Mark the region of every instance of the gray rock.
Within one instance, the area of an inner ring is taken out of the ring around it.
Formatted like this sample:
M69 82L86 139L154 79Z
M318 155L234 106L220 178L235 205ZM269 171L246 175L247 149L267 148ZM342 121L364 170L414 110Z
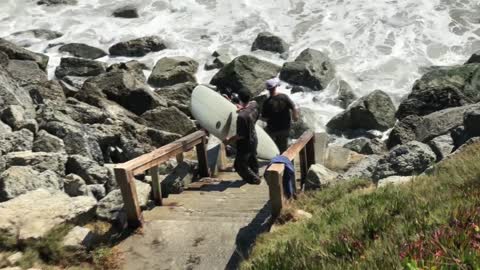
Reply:
M53 106L63 105L66 101L66 96L64 90L62 86L59 82L55 80L51 80L43 83L32 85L28 87L29 93L32 99L35 104L47 104Z
M480 51L475 52L470 58L469 58L465 64L467 64L480 63Z
M53 6L60 5L73 5L77 4L77 0L40 0L36 2L38 3L36 4L40 5Z
M407 183L412 181L414 177L412 176L392 176L385 178L378 181L377 186L380 187L385 187L389 185L397 185Z
M30 131L26 129L24 129L10 133L4 134L0 133L0 156L4 155L10 152L21 151L28 151L32 150L34 138L34 134Z
M411 93L406 100L401 103L396 114L397 118L401 119L409 115L416 115L423 116L441 110L453 107L457 107L475 103L480 101L480 91L477 90L480 83L480 64L468 64L468 65L448 67L438 67L427 73L420 79L415 82Z
M91 185L87 185L87 188L89 192L90 193L98 200L100 200L104 198L107 194L106 190L104 185L100 184L95 184Z
M410 115L397 122L392 130L389 135L387 142L387 147L390 149L398 145L405 144L408 142L416 140L415 130L419 124L422 120L422 117L415 115Z
M452 138L450 134L446 134L435 138L428 142L428 144L436 155L436 161L438 162L442 160L452 152L454 148L454 143Z
M466 132L471 136L480 136L480 107L473 107L465 111L464 116L464 124Z
M212 58L209 59L205 64L204 69L207 70L220 69L232 61L231 57L230 56L227 52L223 52L219 53L220 52L216 51L212 54Z
M86 44L80 43L71 43L63 45L57 49L61 52L65 52L70 54L76 57L90 59L95 59L100 58L107 55L108 54L104 51L100 49Z
M178 84L171 86L160 88L155 90L155 94L166 100L169 107L175 107L177 108L187 115L191 116L190 107L190 100L193 89L198 85L195 83L187 82L189 83Z
M196 129L194 122L190 120L188 116L175 107L168 108L157 108L153 110L145 112L141 117L148 122L150 127L165 131L182 135L186 135L190 133Z
M338 102L339 106L345 109L358 98L351 87L346 81L342 80L339 83L338 98Z
M257 35L257 36L253 44L252 43L251 51L260 50L268 51L282 54L286 52L286 56L288 56L289 46L283 39L268 32L262 32Z
M7 68L6 67L8 66L9 60L9 59L7 54L1 51L0 52L0 66Z
M320 188L333 183L337 181L339 176L336 172L332 171L320 164L313 164L309 169L306 177L305 184L305 189L307 190L311 190Z
M96 162L86 157L79 155L73 155L68 158L68 162L66 164L66 173L69 174L73 173L83 178L87 184L103 184L107 183L112 176L109 170L105 167L101 166Z
M133 74L137 80L141 82L145 82L146 78L143 72L143 70L149 70L149 68L144 64L138 61L134 60L129 60L131 61L118 63L113 64L107 68L107 72L114 71L121 71L123 70Z
M22 86L26 86L28 85L42 83L48 81L47 73L39 67L36 62L28 60L10 60L7 69L15 80Z
M63 246L66 250L73 251L84 250L90 248L93 244L94 239L94 235L91 231L90 229L78 226L76 226L64 237L63 242Z
M17 252L7 257L6 260L7 261L9 265L15 265L23 259L24 253L20 252Z
M48 40L52 40L60 37L64 35L63 34L57 31L55 31L47 29L32 29L28 30L20 31L11 34L11 36L20 37L33 37L39 39Z
M288 62L283 65L280 74L280 79L294 85L298 85L305 86L317 91L325 89L328 84L334 79L336 71L334 66L328 56L321 52L313 49L306 49L296 58L294 62Z
M436 158L435 154L428 145L416 141L412 141L404 145L400 145L394 148L379 161L373 174L373 179L377 180L396 175L403 176L408 176L421 173L427 169L431 165L435 162Z
M33 104L32 100L28 92L25 88L19 86L15 80L10 74L4 67L0 66L0 108L3 109L10 105L21 105L29 116L35 116L35 108Z
M156 36L149 36L135 39L115 44L109 48L110 55L115 56L140 57L144 56L149 53L163 50L167 48L164 42L160 37Z
M65 175L65 164L67 161L67 156L62 153L33 152L29 151L25 151L23 152L14 152L8 153L5 157L7 167L16 166L31 166L32 168L41 172L48 170L53 171L59 175Z
M106 66L104 63L92 60L85 59L79 58L67 57L61 59L60 65L56 68L55 72L55 76L60 79L66 76L96 76L106 72Z
M63 141L59 138L51 134L44 130L40 130L42 131L39 131L33 144L32 151L35 152L52 152L65 153L65 145Z
M9 125L13 130L18 130L22 128L23 127L27 117L25 111L23 107L19 105L12 105L7 107L2 111L1 112L1 120L5 123Z
M186 57L165 57L158 60L148 80L149 84L155 87L162 87L174 85L179 83L183 83L190 82L196 83L195 73L197 72L198 68L198 63L194 60L190 58Z
M0 39L0 51L1 51L8 55L9 59L14 60L28 60L36 62L42 70L46 70L49 61L49 57L45 55L32 52L20 47L19 47L12 43L1 38Z
M118 221L124 223L126 216L123 208L124 206L121 191L117 189L111 192L104 198L98 203L96 211L97 217L109 221ZM141 207L147 206L146 205L150 196L151 189L150 185L137 180L135 180L136 189L138 198L138 202Z
M13 236L22 241L33 239L38 239L44 236L54 228L59 225L69 222L85 222L89 215L94 209L97 202L94 198L85 196L71 197L60 191L50 191L42 189L29 192L7 202L0 203L0 230L7 236Z
M4 134L11 133L12 131L11 127L8 125L4 123L0 120L0 134Z
M160 175L160 179L162 187L162 193L165 198L170 194L178 194L183 192L184 188L190 184L193 180L193 174L195 167L197 163L189 161L184 161L177 164L169 174L165 175Z
M59 190L63 189L63 180L55 173L49 170L42 172L38 171L26 166L13 166L4 171L0 176L0 201L7 201L26 193L40 188Z
M217 73L214 76L210 82L210 84L217 86L220 90L224 90L228 88L236 92L243 88L249 90L254 97L264 90L265 86L265 81L276 76L280 70L280 67L274 64L264 61L252 56L244 55L236 58Z
M126 6L117 9L113 11L112 15L115 17L124 18L138 18L139 16L138 12L136 7L130 6Z
M67 105L65 108L66 113L74 120L78 122L83 124L87 124L106 123L108 118L111 116L108 113L101 109L88 104L77 100L73 98L67 98Z
M89 189L85 182L80 176L73 174L68 174L64 179L64 190L68 195L72 197L81 196L88 196L91 194Z
M358 138L348 143L343 146L344 147L351 150L361 154L369 155L374 154L382 154L387 151L385 144L381 141L377 139Z
M383 131L387 130L394 125L396 121L395 116L395 107L390 97L384 92L380 90L377 90L363 97L353 103L343 112L336 116L327 123L327 128L333 131L347 132L352 130L359 129L369 130L372 129Z
M350 168L349 167L348 171L343 174L342 178L346 180L357 179L372 179L372 176L376 166L377 166L378 161L383 157L380 155L369 155L356 164Z
M85 81L89 79L90 77L71 76L66 76L62 78L62 82L63 81L72 86L78 89L77 90L74 92L78 92L78 90L82 88Z

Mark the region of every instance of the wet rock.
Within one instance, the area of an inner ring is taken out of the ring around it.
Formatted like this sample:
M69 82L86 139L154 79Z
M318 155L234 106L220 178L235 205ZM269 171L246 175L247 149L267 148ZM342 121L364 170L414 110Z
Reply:
M27 193L6 202L0 203L0 230L8 236L13 236L22 241L32 239L37 239L44 236L55 227L66 222L85 222L89 215L94 209L97 202L94 198L85 196L71 197L60 191L50 191L42 189L38 189Z
M60 32L47 29L31 29L29 30L21 31L11 34L11 36L18 37L33 37L39 39L48 40L52 40L60 37L64 35Z
M395 147L379 161L373 174L373 179L377 180L396 175L403 176L408 176L421 173L434 163L437 157L428 145L415 141L413 141L406 144Z
M343 174L342 178L346 180L357 179L371 179L376 166L377 166L378 161L383 157L380 155L369 155L356 164L350 168L349 167L348 171Z
M21 151L28 151L32 150L34 138L34 134L30 131L26 129L21 129L23 130L16 131L12 133L8 133L4 134L0 133L0 156L4 155L10 152Z
M99 200L103 199L106 195L107 193L104 185L100 184L95 184L91 185L87 185L87 190L88 188L89 193L93 194L94 197L98 200Z
M212 56L205 64L204 69L207 70L220 69L232 61L231 57L227 50L216 50L212 55Z
M63 45L57 49L61 52L65 52L70 54L76 57L90 59L95 59L103 57L107 55L108 54L104 51L100 49L86 44L80 43L71 43Z
M344 109L345 109L358 98L351 87L346 81L342 80L339 83L339 89L337 94L338 96L338 105Z
M97 217L109 221L117 221L122 223L126 220L126 215L123 208L124 206L121 191L118 189L111 192L104 198L98 203L96 211ZM147 206L146 205L150 196L151 189L150 185L137 180L135 180L136 189L138 198L138 202L141 207Z
M242 88L247 89L251 92L252 96L256 96L265 89L265 81L276 76L280 70L280 67L274 64L264 61L252 56L244 55L234 59L234 60L224 67L217 73L214 76L210 82L210 84L217 86L220 91L230 89L237 93Z
M63 246L66 250L73 251L84 250L89 248L92 246L94 239L94 235L91 231L90 229L78 226L76 226L64 237L63 242Z
M396 121L395 116L395 107L390 97L384 92L380 90L377 90L363 97L353 103L343 112L336 116L327 123L327 128L333 131L346 132L350 130L361 129L368 130L373 129L383 131L387 130L394 125Z
M110 55L115 56L140 57L144 56L149 53L163 50L167 48L164 42L160 37L156 36L149 36L135 39L123 42L120 42L110 47L109 50Z
M86 157L79 155L73 155L68 158L68 162L66 164L66 174L75 174L79 176L84 179L86 183L90 185L93 184L105 184L113 177L108 169L100 165L96 162Z
M77 0L40 0L36 2L38 3L36 4L41 5L51 6L60 5L73 5L77 4Z
M137 115L140 115L147 111L155 108L159 106L166 106L166 102L152 92L148 88L144 83L137 80L133 74L123 71L112 71L90 79L86 82L81 92L77 95L75 97L80 100L101 108L104 104L104 100L109 100L114 102Z
M124 18L138 18L139 16L138 12L136 7L130 6L126 6L117 9L113 11L112 15L115 17Z
M62 58L60 64L55 71L55 76L60 79L66 76L78 76L82 77L89 76L96 76L106 72L106 66L104 63L92 60L85 59L79 58L73 58L70 57L66 58Z
M190 120L188 116L175 107L171 107L167 108L157 108L153 110L145 112L141 117L148 122L150 127L165 131L182 135L186 135L197 129L196 128L192 120Z
M91 194L89 189L84 180L80 176L73 174L68 174L64 179L64 190L68 195L72 197L81 196L88 196Z
M262 32L257 35L257 36L253 44L252 43L251 51L260 50L268 51L276 53L285 54L286 58L288 57L289 46L283 39L268 32Z
M348 143L343 146L344 147L351 150L361 154L367 155L376 154L382 154L387 150L385 144L381 141L377 139L358 138Z
M33 144L32 151L37 152L52 152L65 153L65 146L63 140L51 134L44 130L40 130L37 135L35 140Z
M63 189L63 180L55 173L53 171L47 170L40 172L28 166L13 166L4 171L0 176L0 201L5 201L10 200L28 192L41 188L59 190Z
M65 154L61 153L34 152L29 151L25 151L23 152L14 152L8 153L5 157L7 167L16 166L31 166L32 168L41 172L48 170L53 171L59 175L65 175L65 165L67 158Z
M337 181L339 176L336 172L332 171L320 164L313 164L309 169L306 177L305 184L305 189L307 190L311 190L320 188L330 184Z
M174 85L179 83L183 83L190 82L196 83L195 73L197 72L198 68L198 63L194 60L190 58L186 57L165 57L158 60L148 80L149 84L155 87L162 87Z
M465 111L464 116L464 124L466 132L467 132L472 136L480 136L480 107L473 107Z
M336 71L334 66L328 56L321 52L313 49L306 49L296 58L294 62L288 62L283 65L280 74L280 79L294 85L299 85L308 87L316 91L325 89L328 84L334 79Z
M29 51L1 38L0 39L0 50L6 54L7 54L10 60L28 60L36 62L41 69L45 71L48 65L49 57L45 55Z
M437 111L453 107L457 107L475 103L480 101L480 91L477 90L480 83L480 64L468 64L468 65L448 67L438 67L424 75L421 79L417 80L414 85L411 93L406 100L401 103L396 114L398 119L402 119L409 115L417 115L421 116L430 114Z
M465 64L467 64L480 63L480 51L475 52L470 58L469 58Z
M20 86L24 86L34 84L42 83L48 81L47 74L38 66L36 62L27 60L10 60L7 69L15 80L19 83Z
M452 152L454 148L454 143L451 135L450 134L446 134L435 138L428 142L428 144L436 155L436 161L438 162L442 160Z

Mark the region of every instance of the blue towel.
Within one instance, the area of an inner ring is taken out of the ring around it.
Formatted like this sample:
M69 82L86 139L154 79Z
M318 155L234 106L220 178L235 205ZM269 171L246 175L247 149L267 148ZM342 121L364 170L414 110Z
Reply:
M295 171L293 163L286 157L281 155L277 155L277 156L273 158L267 168L271 166L273 164L284 164L285 166L285 170L283 176L283 188L285 197L291 199L295 192Z

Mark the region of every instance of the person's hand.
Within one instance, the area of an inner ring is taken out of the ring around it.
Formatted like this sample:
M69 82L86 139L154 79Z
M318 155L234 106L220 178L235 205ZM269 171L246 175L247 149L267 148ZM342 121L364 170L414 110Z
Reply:
M230 139L230 137L226 137L223 141L223 144L228 145L230 142L231 137Z

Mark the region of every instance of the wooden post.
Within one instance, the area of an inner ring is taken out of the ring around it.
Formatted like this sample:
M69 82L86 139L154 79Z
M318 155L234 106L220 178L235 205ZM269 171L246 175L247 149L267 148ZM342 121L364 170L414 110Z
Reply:
M135 228L143 226L143 219L138 201L135 183L133 173L123 168L115 168L114 173L121 190L125 210L126 210L128 225L131 228Z
M182 163L184 160L184 153L183 152L176 155L176 159L177 163Z
M277 218L280 214L283 207L284 200L283 191L283 183L282 179L283 177L284 165L278 164L271 165L271 170L268 170L265 174L265 178L267 183L269 187L269 192L271 208L272 217L273 219ZM277 169L273 168L275 165L282 169Z
M226 153L226 148L225 144L221 143L220 146L220 152L218 158L217 165L218 163L218 170L221 171L225 171L227 167L228 163Z
M303 148L300 152L299 154L300 158L300 162L301 180L301 188L303 188L303 184L304 184L309 167L308 160L307 152L305 148Z
M306 151L307 170L307 172L311 165L312 165L316 163L315 144L315 136L313 136L307 144L305 149Z
M204 136L199 144L196 145L196 150L199 168L199 173L201 177L209 177L210 175L208 165L207 155L206 146L206 140L205 136Z
M153 166L149 171L151 176L152 182L153 195L154 201L157 206L161 206L162 204L162 194L160 180L159 182L158 166Z

